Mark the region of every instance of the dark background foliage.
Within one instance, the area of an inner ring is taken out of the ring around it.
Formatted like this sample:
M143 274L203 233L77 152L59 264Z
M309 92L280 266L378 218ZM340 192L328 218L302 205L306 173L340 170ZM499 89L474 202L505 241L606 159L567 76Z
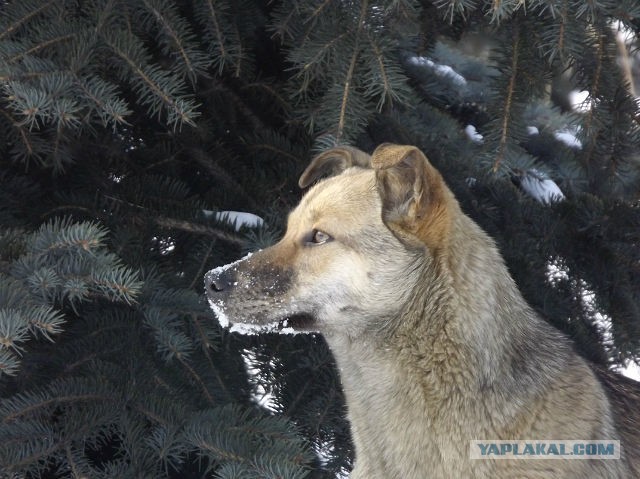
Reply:
M512 0L332 1L6 0L0 3L0 395L0 477L344 477L353 457L340 385L329 350L320 336L240 336L221 329L203 298L202 278L207 270L278 240L288 211L298 200L297 178L312 155L338 143L351 143L369 152L384 141L418 145L441 171L465 210L496 239L526 299L547 319L575 339L577 350L598 364L617 369L640 357L640 222L639 205L640 179L636 52L640 10L635 0ZM214 213L231 210L259 214L266 222L257 229L230 223ZM553 180L563 198L540 196ZM575 92L587 92L581 109L570 99Z

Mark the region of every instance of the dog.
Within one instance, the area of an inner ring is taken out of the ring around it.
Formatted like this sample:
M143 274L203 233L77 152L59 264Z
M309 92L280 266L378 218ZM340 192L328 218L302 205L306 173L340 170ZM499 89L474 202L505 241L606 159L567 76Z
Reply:
M413 146L382 144L370 155L352 147L336 147L315 157L300 177L300 187L313 185L290 214L285 236L276 244L232 264L209 271L204 278L208 300L222 323L233 322L242 329L261 328L299 332L319 332L324 336L339 366L355 448L353 479L500 478L640 478L640 388L606 371L598 372L575 352L569 339L541 318L523 299L493 240L472 220L465 215L443 179L421 151ZM471 440L558 440L562 439L621 441L621 459L547 460L531 459L471 458Z

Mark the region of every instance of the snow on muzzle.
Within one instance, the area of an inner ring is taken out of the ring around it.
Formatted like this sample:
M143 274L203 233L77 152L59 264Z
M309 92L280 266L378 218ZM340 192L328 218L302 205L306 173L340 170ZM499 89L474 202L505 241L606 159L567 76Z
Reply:
M291 283L291 272L282 270L267 263L261 262L259 257L248 255L238 261L212 269L205 276L205 288L208 301L221 326L226 328L230 326L230 331L246 334L255 334L265 332L276 332L293 334L297 332L310 331L313 320L310 316L296 311L293 298L288 294Z

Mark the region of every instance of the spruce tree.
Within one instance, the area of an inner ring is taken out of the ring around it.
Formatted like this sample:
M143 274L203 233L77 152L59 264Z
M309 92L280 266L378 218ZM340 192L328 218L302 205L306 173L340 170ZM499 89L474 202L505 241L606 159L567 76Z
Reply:
M385 141L418 145L443 174L465 210L495 238L526 299L553 324L575 339L579 352L597 364L614 369L640 359L640 140L636 51L640 29L640 7L635 0L459 0L329 1L7 0L0 5L0 444L0 477L164 477L281 478L346 476L353 454L339 380L330 354L320 336L241 336L222 329L204 301L202 283L204 272L278 240L288 210L298 201L297 178L313 153L336 144L351 144L368 151ZM249 211L265 219L259 227L248 227L222 211ZM580 108L570 101L574 92L585 92Z

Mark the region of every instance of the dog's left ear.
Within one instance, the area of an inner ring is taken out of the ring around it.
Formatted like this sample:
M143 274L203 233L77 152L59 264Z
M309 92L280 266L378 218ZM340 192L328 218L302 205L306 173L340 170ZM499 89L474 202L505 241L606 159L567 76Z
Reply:
M366 153L356 148L345 145L346 146L335 147L321 153L313 158L308 166L302 174L299 180L299 184L300 188L304 188L324 176L335 176L351 166L370 167L370 156Z
M450 213L447 206L451 201L450 193L441 175L429 162L424 154L417 148L413 146L389 144L382 144L373 152L371 162L376 174L376 179L382 202L383 221L400 239L414 242L415 237L434 251L442 247L448 236L450 228Z

